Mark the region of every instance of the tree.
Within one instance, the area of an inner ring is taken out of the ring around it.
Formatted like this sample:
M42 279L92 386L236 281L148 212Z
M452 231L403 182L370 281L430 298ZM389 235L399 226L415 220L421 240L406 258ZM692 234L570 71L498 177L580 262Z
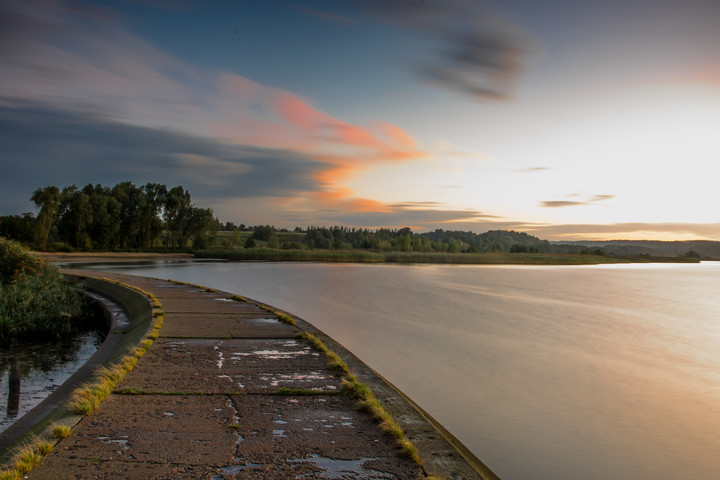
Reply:
M30 211L21 215L13 215L0 217L0 235L10 239L13 239L26 244L32 243L34 234L36 218Z
M120 220L120 213L121 205L111 194L111 190L99 184L95 185L89 184L83 188L82 192L88 195L90 206L92 210L92 221L87 230L88 235L92 244L93 248L105 250L114 246L113 242L116 238L121 227Z
M35 231L35 246L40 250L46 250L48 238L58 218L60 203L60 190L54 186L49 186L44 188L39 188L32 194L31 199L39 210Z
M154 183L148 183L140 189L145 199L140 205L138 213L139 217L138 236L138 246L141 248L151 247L154 241L161 233L163 225L159 218L167 201L168 191L165 185Z
M244 248L255 248L256 244L252 236L251 236L249 237L248 237L244 245Z
M266 224L265 226L256 226L253 233L252 237L256 240L265 241L269 241L275 234L275 228Z
M177 247L181 248L185 243L187 235L185 231L186 224L191 206L191 197L189 192L185 191L182 186L176 186L169 190L167 195L163 214L166 224L169 236L167 244L173 248Z
M69 187L65 187L61 193L60 216L58 227L62 238L76 248L88 249L91 245L88 236L88 229L92 221L92 208L89 195L79 190L74 185Z

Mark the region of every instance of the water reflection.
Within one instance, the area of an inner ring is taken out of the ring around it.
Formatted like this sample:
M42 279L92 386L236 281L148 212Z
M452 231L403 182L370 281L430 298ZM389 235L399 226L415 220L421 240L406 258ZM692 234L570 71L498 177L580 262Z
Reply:
M716 479L720 470L720 356L720 299L720 262L688 265L622 265L585 267L292 264L252 262L198 265L116 266L115 271L186 281L237 293L284 309L310 321L352 351L415 400L505 480L532 478L538 480L603 480L608 478L670 480L677 478Z
M75 373L96 351L104 339L104 332L94 330L76 334L74 336L58 340L9 346L0 350L0 405L5 405L0 422L0 433L43 400Z

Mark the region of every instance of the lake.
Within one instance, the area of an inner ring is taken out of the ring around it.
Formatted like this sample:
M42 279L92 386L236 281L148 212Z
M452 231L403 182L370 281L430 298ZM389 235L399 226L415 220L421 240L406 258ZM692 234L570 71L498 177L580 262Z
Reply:
M504 480L537 479L716 479L720 471L720 263L583 266L511 266L381 265L301 263L230 263L192 262L100 267L105 270L192 282L247 296L297 314L333 337L405 392L447 428Z
M0 349L0 423L0 433L43 401L73 375L97 350L104 340L105 332L98 330L78 332L69 338L8 346Z

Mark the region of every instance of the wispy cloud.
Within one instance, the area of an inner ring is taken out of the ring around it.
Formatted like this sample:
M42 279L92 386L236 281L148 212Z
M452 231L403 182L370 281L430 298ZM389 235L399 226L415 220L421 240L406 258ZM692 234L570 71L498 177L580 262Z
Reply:
M515 170L516 172L525 173L535 173L547 171L552 170L552 168L548 167L537 166L535 167L529 167Z
M539 206L546 208L557 208L592 205L597 205L604 201L609 200L615 197L615 195L593 195L583 200L576 201L572 200L543 201L539 202ZM571 195L572 197L580 196L577 194Z

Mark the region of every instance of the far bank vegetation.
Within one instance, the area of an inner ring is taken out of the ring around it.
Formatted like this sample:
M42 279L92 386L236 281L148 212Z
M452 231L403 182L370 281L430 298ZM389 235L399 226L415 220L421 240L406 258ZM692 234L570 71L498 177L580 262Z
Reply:
M0 217L0 235L17 240L42 251L101 251L194 252L197 256L246 260L307 261L468 263L604 263L611 261L657 261L657 257L673 257L673 261L697 261L701 258L720 257L720 242L631 242L632 246L615 242L569 242L562 244L541 239L523 232L497 230L479 233L438 229L418 234L408 227L396 229L381 228L373 230L340 226L316 226L296 227L292 230L266 225L248 226L231 222L222 223L209 208L196 207L192 202L190 193L181 186L170 187L154 183L137 186L130 182L122 182L112 187L89 184L81 188L49 186L37 189L30 198L37 208L37 214L29 213Z

